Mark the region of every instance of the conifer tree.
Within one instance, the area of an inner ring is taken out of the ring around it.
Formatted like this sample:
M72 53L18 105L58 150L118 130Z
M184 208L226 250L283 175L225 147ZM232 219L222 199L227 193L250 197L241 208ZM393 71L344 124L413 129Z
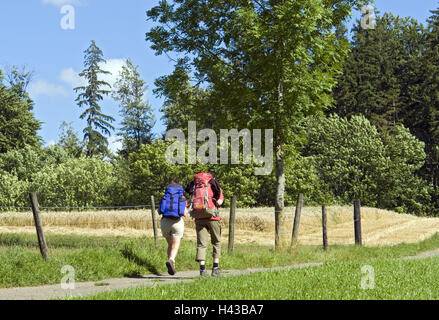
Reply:
M359 21L353 30L354 34L351 51L345 62L343 75L339 79L338 85L334 91L336 102L335 112L342 116L347 116L363 114L374 124L379 128L384 130L395 124L404 122L404 111L405 101L402 97L407 91L402 92L405 71L409 68L411 52L418 52L420 38L422 34L418 32L419 24L413 19L405 19L386 13L382 17L378 17L375 29L363 29Z
M107 87L111 88L110 84L102 80L99 76L101 75L110 74L110 72L101 69L101 65L107 62L103 57L103 53L93 40L89 48L85 51L84 64L85 68L79 75L87 81L87 85L74 88L76 92L80 92L76 100L79 106L86 108L79 118L87 120L87 126L83 131L86 154L89 158L95 155L108 155L108 141L105 135L109 136L114 128L111 124L114 120L114 118L103 113L99 104L102 99L111 92L102 87Z
M123 140L123 148L122 153L126 155L132 152L138 151L142 144L151 143L153 138L152 129L155 123L151 107L144 99L144 95L147 88L145 81L141 79L138 69L130 59L127 59L126 63L123 67L115 86L115 90L113 93L113 98L120 102L122 121L122 126L119 134Z

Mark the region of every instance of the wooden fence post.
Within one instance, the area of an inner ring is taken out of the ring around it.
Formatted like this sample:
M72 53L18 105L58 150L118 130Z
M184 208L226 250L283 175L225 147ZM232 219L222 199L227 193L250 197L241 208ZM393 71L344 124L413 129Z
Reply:
M228 245L228 250L229 252L233 252L234 248L234 239L235 227L236 207L236 196L233 196L231 200L230 210L229 221L229 226Z
M354 203L354 226L355 240L355 244L360 245L362 245L361 223L361 219L360 208L361 207L360 200L355 200Z
M158 236L157 221L156 216L155 201L154 196L151 196L151 209L152 219L153 229L154 235L155 245L158 246Z
M322 220L323 238L323 248L326 252L328 248L327 230L327 217L326 208L324 204L322 207Z
M35 192L31 192L30 195L31 206L32 208L35 225L37 234L40 251L44 259L47 260L49 259L48 250L46 242L44 235L42 223L40 215L40 211L37 196Z
M291 248L295 248L297 246L299 230L300 223L301 211L303 204L303 195L301 192L298 197L295 213L294 223L293 228L291 244Z

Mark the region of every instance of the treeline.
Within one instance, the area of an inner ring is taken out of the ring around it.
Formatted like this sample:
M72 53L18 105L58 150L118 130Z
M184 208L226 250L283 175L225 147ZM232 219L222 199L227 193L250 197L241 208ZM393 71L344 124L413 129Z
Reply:
M326 110L291 123L291 130L283 146L283 160L285 164L285 205L293 205L299 193L306 194L306 204L351 204L356 197L365 205L420 215L437 215L439 211L439 194L437 188L439 173L439 77L439 11L434 11L426 27L412 19L403 19L387 13L377 19L376 29L362 30L359 21L353 29L353 38L349 42L346 28L340 24L336 31L337 40L350 49ZM81 117L88 122L80 138L68 124L63 124L63 131L56 145L42 148L37 132L42 125L32 117L33 103L25 91L22 81L9 76L0 82L0 206L28 206L28 191L37 191L42 206L116 206L148 204L152 195L159 197L171 176L185 184L189 182L194 172L211 169L215 172L225 192L226 204L232 195L238 196L238 206L273 206L276 195L276 174L258 176L254 174L254 165L170 165L164 157L170 143L152 135L151 130L154 123L150 106L143 100L145 84L133 62L128 61L114 89L98 80L102 70L103 54L93 41L86 53L82 76L87 80L88 86L76 88L78 105L86 110ZM235 122L231 113L222 108L223 104L236 102L233 97L218 96L218 92L209 87L194 84L183 60L179 60L173 73L156 80L154 94L164 98L163 118L168 130L176 128L187 129L188 120L196 120L198 128L245 128L245 123ZM105 94L110 94L120 103L122 120L119 132L123 140L123 149L117 154L110 154L107 138L114 130L113 119L100 109L99 102ZM264 128L258 117L252 117L256 127ZM213 63L202 68L217 68ZM243 90L241 98L249 94Z
M1 187L0 202L2 206L28 206L28 191L37 191L42 205L59 207L106 206L119 206L149 204L151 195L159 198L170 177L174 177L184 184L191 180L195 171L214 170L223 187L227 202L233 195L237 195L240 206L271 206L275 192L273 174L266 176L254 175L254 165L170 165L165 158L166 149L172 143L157 139L149 144L145 144L126 158L120 156L108 161L96 157L73 157L61 144L43 148L29 146L2 154L0 160ZM388 132L380 132L363 116L354 116L350 120L334 115L327 118L322 116L310 118L301 125L307 137L300 154L291 152L288 158L286 180L286 204L293 205L299 193L306 194L307 204L335 203L346 204L356 197L360 197L366 205L419 214L427 214L425 209L430 200L431 187L415 174L422 166L425 159L424 144L410 134L409 130L397 124Z

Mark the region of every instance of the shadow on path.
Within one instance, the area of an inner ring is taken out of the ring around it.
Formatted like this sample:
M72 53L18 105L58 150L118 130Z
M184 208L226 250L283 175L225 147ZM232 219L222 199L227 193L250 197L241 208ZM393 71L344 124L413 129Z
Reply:
M141 258L130 250L122 249L121 252L122 256L127 259L133 262L142 267L144 267L151 273L157 276L161 276L162 275L158 270L156 266L147 260ZM137 278L138 277L142 277L138 272L131 274L124 275L127 277Z

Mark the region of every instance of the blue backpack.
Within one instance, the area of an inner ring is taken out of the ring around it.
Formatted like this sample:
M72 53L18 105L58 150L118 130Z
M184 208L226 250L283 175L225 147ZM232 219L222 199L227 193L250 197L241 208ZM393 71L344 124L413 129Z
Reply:
M185 210L186 206L186 199L183 194L184 190L182 185L171 184L166 187L165 193L160 203L159 212L165 217L173 217L178 218L184 215Z

